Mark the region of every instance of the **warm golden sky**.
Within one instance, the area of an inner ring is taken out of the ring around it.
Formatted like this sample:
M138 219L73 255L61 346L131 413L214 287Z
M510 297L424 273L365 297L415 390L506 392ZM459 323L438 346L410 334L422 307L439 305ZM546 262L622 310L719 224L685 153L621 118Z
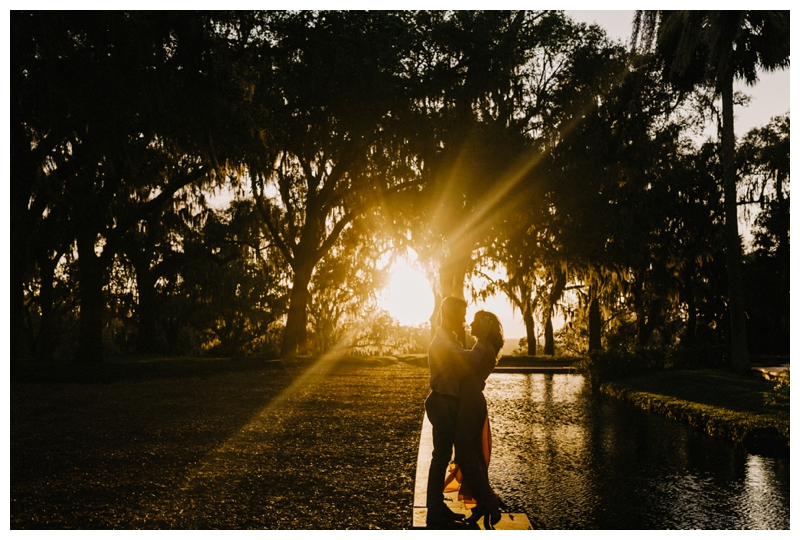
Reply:
M737 136L741 136L754 127L759 127L767 124L772 117L784 114L789 111L790 97L790 69L772 73L759 73L759 83L753 87L749 87L742 83L736 84L736 90L744 92L752 97L752 101L748 107L735 107L736 118L735 129ZM610 37L629 43L634 10L566 10L565 13L574 20L587 23L595 23L604 28Z

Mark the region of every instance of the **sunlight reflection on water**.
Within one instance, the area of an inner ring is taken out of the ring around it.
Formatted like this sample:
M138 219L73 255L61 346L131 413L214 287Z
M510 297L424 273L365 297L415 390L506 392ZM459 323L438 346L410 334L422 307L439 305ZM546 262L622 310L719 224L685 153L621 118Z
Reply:
M493 485L511 510L524 511L537 529L789 529L789 459L771 459L747 454L743 449L678 423L584 390L584 380L580 375L492 374L485 388L493 435L493 452L489 473Z
M749 455L746 464L746 475L740 506L745 509L749 524L748 528L755 529L767 529L776 518L775 508L782 503L788 506L789 502L787 492L785 501L780 492L774 489L776 482L776 467L780 467L781 463L776 463L776 460L756 455ZM770 510L767 512L760 511L765 508Z

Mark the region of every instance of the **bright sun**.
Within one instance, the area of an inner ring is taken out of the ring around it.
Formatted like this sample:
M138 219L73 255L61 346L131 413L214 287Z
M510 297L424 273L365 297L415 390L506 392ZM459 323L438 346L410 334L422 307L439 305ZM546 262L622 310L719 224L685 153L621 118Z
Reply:
M390 282L388 287L381 294L378 305L387 311L404 326L416 326L428 322L434 308L434 298L424 273L410 265L403 259L398 259L392 266Z
M427 279L422 271L414 267L416 260L416 253L409 249L409 260L398 258L391 268L389 286L380 293L378 305L405 326L416 326L428 323L434 308L434 297ZM513 311L507 299L498 294L478 303L470 302L467 313L467 321L471 321L475 311L482 309L494 312L502 322L506 339L518 338L526 334L525 327L518 312Z

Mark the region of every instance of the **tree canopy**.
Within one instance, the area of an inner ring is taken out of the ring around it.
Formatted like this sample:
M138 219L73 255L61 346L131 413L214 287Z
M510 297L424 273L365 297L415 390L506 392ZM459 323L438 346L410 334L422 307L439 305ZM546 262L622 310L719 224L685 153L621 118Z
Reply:
M788 12L636 12L633 51L609 40L599 28L574 22L559 11L15 12L11 12L11 216L11 364L34 359L99 363L109 354L257 355L282 357L340 349L358 352L422 352L438 314L427 329L403 328L375 304L391 259L410 247L418 254L435 297L505 295L525 321L528 354L574 352L613 347L664 347L727 352L720 357L740 368L748 354L788 353L789 317L789 113L735 140L732 134L732 79L756 83L758 70L788 68ZM706 87L722 97L722 134L719 140L694 141L690 130ZM743 256L737 214L743 208L751 219L753 239ZM221 188L233 197L227 207L213 208L208 201Z

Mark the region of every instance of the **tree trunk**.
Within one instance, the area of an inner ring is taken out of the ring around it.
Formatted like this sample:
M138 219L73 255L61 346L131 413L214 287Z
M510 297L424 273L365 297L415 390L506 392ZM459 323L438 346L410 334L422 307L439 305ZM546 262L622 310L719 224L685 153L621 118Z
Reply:
M456 267L456 270L453 277L452 290L452 295L462 299L464 299L464 289L466 277L466 266L461 259ZM467 326L463 326L456 331L457 338L466 348L467 344Z
M645 272L640 270L636 272L636 284L633 291L633 300L634 310L636 317L636 331L637 345L641 347L645 347L648 338L647 317L645 310L643 299L644 293L644 278Z
M25 304L24 300L25 294L25 270L27 259L25 252L26 248L22 246L23 242L11 227L11 252L9 274L10 297L9 340L10 365L12 372L23 364L23 337ZM12 224L14 220L12 211Z
M725 238L727 261L728 293L728 306L731 323L731 349L732 367L734 371L742 372L750 365L747 342L743 287L741 267L741 245L738 226L736 183L735 147L733 104L733 75L728 75L724 80L721 90L723 108L721 153L723 168L724 206L725 214Z
M181 325L181 321L180 317L166 317L162 319L162 329L163 327L166 343L166 355L173 356L178 353L178 347ZM183 354L193 355L195 351L190 344L188 350Z
M307 307L309 299L308 285L310 283L313 265L307 264L295 272L291 293L286 326L284 330L281 347L281 358L290 358L307 351Z
M598 298L593 293L592 295L589 310L589 315L588 319L589 325L589 351L598 350L602 348L601 339L601 329L602 321L599 302Z
M545 336L544 355L554 355L554 333L552 321L552 312L548 312L545 323L545 327L544 332Z
M463 260L452 255L447 257L443 255L441 260L440 273L440 286L442 298L443 299L449 296L464 299L464 284L466 272L466 265ZM462 327L460 331L456 330L456 337L464 345L466 345L466 328Z
M545 325L545 346L544 355L555 355L554 342L554 333L552 319L555 305L561 298L566 286L566 273L556 268L554 284L548 299L548 307Z
M161 351L160 342L158 338L158 321L157 296L155 290L155 279L149 268L149 262L144 259L140 261L134 261L137 289L139 300L137 308L138 328L138 337L137 348L140 353L147 354L156 354Z
M10 166L9 191L9 224L10 253L9 262L9 296L10 300L9 337L10 369L14 372L23 362L24 350L23 339L25 312L25 286L28 270L32 260L30 245L36 218L39 211L45 209L40 203L31 209L31 199L34 194L32 190L41 171L31 162L30 142L24 132L24 125L15 113L17 108L12 106ZM12 83L12 104L16 101L14 85Z
M59 256L54 260L44 254L39 259L40 280L41 284L40 288L39 301L41 312L41 318L37 341L37 360L44 362L49 362L53 360L56 343L56 333L54 310L53 306L54 290L53 284L54 278L54 272Z
M429 319L430 325L430 336L431 342L436 335L436 330L440 323L440 314L439 312L441 303L443 298L437 291L433 291L434 293L434 306L433 311Z
M535 332L535 326L533 314L529 306L528 306L523 313L523 320L526 328L527 348L527 352L529 356L535 356L537 351L537 340Z
M104 362L102 332L103 328L102 324L103 300L102 290L103 284L103 275L102 260L95 255L95 234L85 231L79 231L77 238L79 274L80 308L79 333L79 342L75 362L81 364L95 364Z
M697 311L695 298L690 284L684 288L685 299L687 303L687 316L686 329L682 343L684 345L688 347L693 347L696 342Z

